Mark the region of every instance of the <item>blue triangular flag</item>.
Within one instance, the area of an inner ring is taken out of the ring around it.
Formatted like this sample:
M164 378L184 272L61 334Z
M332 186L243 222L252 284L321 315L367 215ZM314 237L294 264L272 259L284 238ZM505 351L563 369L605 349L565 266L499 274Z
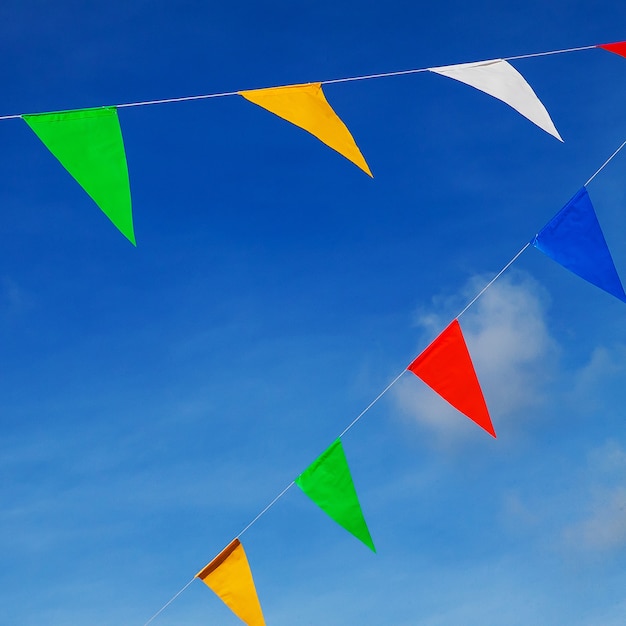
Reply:
M626 296L617 272L586 188L582 187L574 196L535 237L531 242L533 246L540 250L567 269L625 302Z

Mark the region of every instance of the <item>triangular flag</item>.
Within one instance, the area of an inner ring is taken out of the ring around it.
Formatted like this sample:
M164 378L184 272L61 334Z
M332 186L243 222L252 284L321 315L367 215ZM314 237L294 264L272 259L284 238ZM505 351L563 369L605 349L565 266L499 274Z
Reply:
M532 245L575 274L626 302L625 294L589 196L584 186L573 197L532 240Z
M597 45L596 47L601 48L614 53L623 57L626 57L626 41L621 41L623 42L618 42L606 44Z
M224 550L196 575L231 609L233 613L249 626L266 626L247 559L243 546L238 539L234 539Z
M244 98L307 131L351 161L371 177L371 171L348 129L326 100L321 83L306 84L244 91L238 92Z
M479 425L495 438L496 436L478 379L458 321L454 320L407 368L450 404Z
M334 520L375 552L375 548L363 515L342 445L341 440L337 439L332 445L309 466L295 481L299 488L325 512Z
M22 117L39 138L117 227L135 246L129 180L124 145L116 108L112 107L97 108L33 115L26 115Z
M548 133L561 141L563 141L544 106L521 74L511 65L507 61L500 59L430 68L429 71L451 78L471 86L500 100L507 104Z

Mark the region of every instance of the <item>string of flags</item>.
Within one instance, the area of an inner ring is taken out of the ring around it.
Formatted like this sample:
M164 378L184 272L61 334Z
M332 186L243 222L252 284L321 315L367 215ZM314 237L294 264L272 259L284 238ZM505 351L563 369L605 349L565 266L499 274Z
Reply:
M536 248L573 273L626 303L626 296L587 190L587 182L478 295L306 469L180 591L145 624L150 622L197 578L205 584L248 626L265 626L265 621L248 560L240 537L294 484L324 513L375 553L375 546L362 510L343 447L342 436L408 371L420 379L444 400L495 438L496 432L458 319L518 257L529 246ZM129 177L124 144L118 113L119 108L235 94L308 132L371 176L372 172L347 127L328 102L323 91L323 84L375 77L364 77L166 100L50 113L6 116L0 119L22 118L50 151L127 239L135 244ZM428 71L464 83L505 103L556 139L563 141L547 110L521 74L505 58L486 61L413 70L385 75ZM575 50L601 48L626 58L626 41L579 48ZM626 146L625 141L590 180ZM573 51L563 50L526 56L539 56Z
M0 120L22 118L49 150L117 228L132 244L136 245L133 221L129 177L123 138L118 116L118 109L130 107L238 95L306 131L353 163L368 175L373 176L370 168L347 127L326 99L323 89L324 84L360 80L428 71L468 85L505 103L559 141L563 141L547 110L523 76L505 58L485 61L403 71L310 83L198 96L183 97L57 112L0 116ZM599 48L626 57L626 41L558 51L517 56L509 59L518 59Z
M266 626L249 564L240 537L295 484L333 520L375 552L374 544L359 501L342 443L342 436L408 371L419 378L444 400L495 438L496 432L458 319L531 245L574 274L626 303L626 296L587 189L588 185L626 145L626 140L557 213L513 258L461 312L376 398L343 432L340 436L264 509L240 534L194 577L202 580L247 626ZM312 99L318 108L321 83L310 85L259 90L250 100L293 122L297 119L282 98L280 90L288 92L291 103ZM495 61L484 64L470 64L471 80L466 73L463 81L492 94L502 87L486 86L495 74L481 75L473 71L494 64L501 75L514 76L513 83L521 84L516 76ZM546 125L555 132L543 129L561 139L542 106L533 110L537 126ZM626 42L602 46L626 57ZM459 66L451 66L444 74L459 80ZM143 626L146 626L186 588L185 586ZM357 145L349 142L352 149Z
M496 434L482 390L460 324L458 320L529 246L533 246L574 274L626 303L626 296L585 184L455 318L377 397L343 432L339 437L259 514L227 547L196 575L248 626L265 626L264 620L251 572L240 537L295 484L323 511L375 553L374 543L361 508L342 443L342 436L408 371L419 378L444 400L495 438ZM626 140L591 178L589 182L626 146ZM143 625L148 625L172 600Z

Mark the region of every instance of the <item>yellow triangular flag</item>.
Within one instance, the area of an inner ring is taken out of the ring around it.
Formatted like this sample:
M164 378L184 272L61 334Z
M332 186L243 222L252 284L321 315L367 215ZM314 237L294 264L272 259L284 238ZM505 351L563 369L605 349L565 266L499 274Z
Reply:
M239 618L249 626L266 626L247 559L243 546L238 539L234 539L227 547L204 568L195 577L200 578Z
M322 84L318 82L306 84L238 92L241 96L314 135L321 141L345 157L371 176L371 171L348 129L329 104L326 99L322 89Z

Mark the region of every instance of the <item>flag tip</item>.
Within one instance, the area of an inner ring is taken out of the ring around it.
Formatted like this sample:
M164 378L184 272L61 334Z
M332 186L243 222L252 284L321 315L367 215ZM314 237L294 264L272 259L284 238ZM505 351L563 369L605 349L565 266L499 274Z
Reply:
M134 230L129 231L131 232L126 232L118 227L118 229L131 244L136 248L137 246Z
M470 418L481 428L495 439L497 439L496 433L490 418L486 420L475 420L474 418ZM469 417L468 415L465 416Z

